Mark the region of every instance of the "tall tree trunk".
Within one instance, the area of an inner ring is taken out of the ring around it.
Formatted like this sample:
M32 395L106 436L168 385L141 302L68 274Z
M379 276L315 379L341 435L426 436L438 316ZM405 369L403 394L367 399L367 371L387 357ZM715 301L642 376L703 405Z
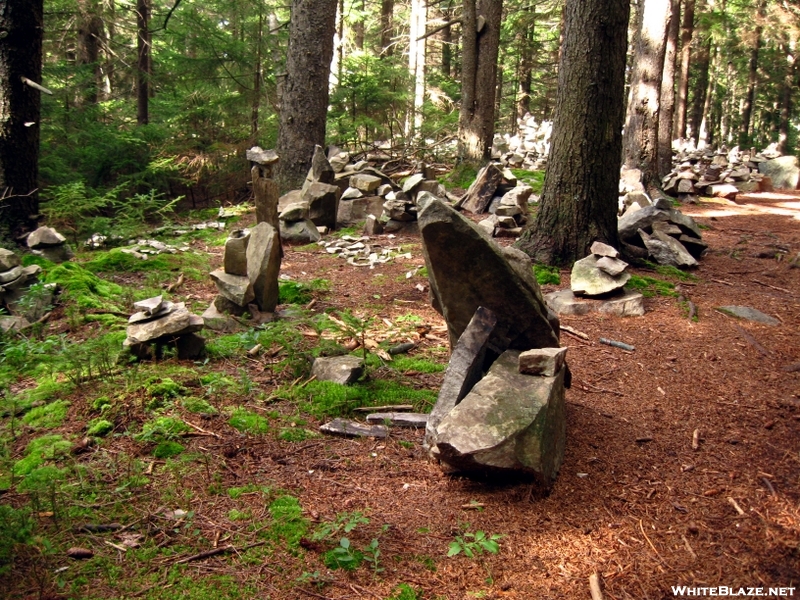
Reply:
M441 71L444 76L449 78L451 76L452 64L452 26L450 23L453 17L453 11L448 2L439 7L441 17L445 24L437 35L441 45Z
M522 234L517 246L538 262L553 265L569 265L585 256L592 243L598 240L618 247L617 217L619 172L621 159L626 50L630 2L626 0L566 0L563 44L558 77L559 81L550 154L538 216Z
M502 0L464 0L464 8L462 20L463 40L462 63L462 102L459 115L459 158L476 163L489 159L494 135L495 105L495 93L497 77L497 60L498 56L502 13Z
M793 102L793 91L797 84L797 60L791 47L787 44L783 46L786 56L786 70L784 76L781 103L778 150L785 154L789 152L789 132L792 114Z
M699 132L703 117L703 113L708 85L711 49L710 42L702 45L696 55L694 65L697 75L693 89L691 118L690 122L691 136L695 141L695 145L699 143Z
M385 56L393 56L394 47L392 39L394 35L394 0L382 0L381 5L381 53Z
M750 135L751 118L755 96L755 90L758 78L758 63L760 50L763 44L763 21L765 17L766 0L760 0L757 11L757 19L755 28L753 45L750 53L748 77L748 85L742 115L742 120L739 135L739 145L745 147L751 142Z
M532 40L535 39L535 21L529 27L517 33L520 54L518 74L518 84L516 114L517 119L523 119L530 111L530 100L532 81L532 72L533 68L532 61Z
M358 14L353 22L354 42L355 47L359 50L364 50L365 34L365 9L364 0L361 0L358 7Z
M629 168L639 168L642 173L642 180L646 188L659 186L657 163L659 104L667 28L671 10L671 0L645 0L641 9L640 28L631 73L630 94L623 140L625 166Z
M99 91L103 85L103 79L100 59L100 45L103 29L103 21L98 12L99 8L96 2L79 2L80 20L78 28L78 35L80 47L79 60L80 64L91 70L92 76L90 80L83 90L83 99L90 104L98 103Z
M6 0L0 4L0 31L5 34L0 45L0 236L15 236L34 227L39 204L38 185L38 170L41 102L40 91L25 82L41 83L42 69L43 0Z
M714 45L710 52L709 65L707 68L707 84L705 92L703 96L704 99L697 137L697 148L705 148L711 141L710 137L714 135L709 133L712 127L710 118L711 114L711 103L713 99L713 92L716 81L716 66L718 54L718 48Z
M263 38L263 27L264 17L259 5L258 25L256 31L256 58L253 75L254 79L251 118L251 140L252 144L256 144L259 130L259 117L261 98L262 70Z
M672 154L673 124L675 100L674 78L676 65L677 45L680 27L680 0L672 0L671 12L667 33L660 98L660 107L658 121L658 141L657 162L659 179L668 174L672 168Z
M412 0L409 35L409 73L414 83L414 92L411 107L407 114L405 136L410 140L419 135L422 122L422 107L424 102L426 55L427 38L425 38L427 21L427 0Z
M315 145L324 146L327 110L329 98L329 75L333 53L333 40L336 17L337 0L292 0L288 50L286 62L286 76L281 107L277 150L280 157L275 178L283 191L300 188L310 167Z
M683 20L681 30L680 68L675 113L675 133L677 137L686 138L687 130L687 116L689 81L689 72L691 53L691 49L694 27L695 0L684 0Z
M150 73L151 44L149 27L150 11L150 0L137 0L137 83L137 124L142 125L149 124Z

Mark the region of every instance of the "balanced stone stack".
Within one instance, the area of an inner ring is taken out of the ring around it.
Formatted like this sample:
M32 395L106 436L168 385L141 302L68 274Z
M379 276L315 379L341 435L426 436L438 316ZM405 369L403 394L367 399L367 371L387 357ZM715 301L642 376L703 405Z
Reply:
M195 333L204 327L204 318L189 312L184 303L174 303L163 300L162 295L133 304L139 310L128 319L127 337L123 344L135 356L140 359L161 358L164 347L175 347L179 359L197 359L203 355L205 347L205 339Z
M0 327L4 331L11 329L20 329L28 325L29 319L35 320L41 316L36 314L20 315L16 314L17 303L31 286L38 282L38 275L42 268L38 265L31 265L27 267L22 267L19 257L12 251L0 248L0 305L14 316L0 317Z
M75 256L70 246L66 242L66 238L54 229L46 226L42 226L29 234L26 239L26 244L31 250L32 254L41 256L50 261L56 263L61 263L69 260Z
M694 219L671 207L670 202L663 198L657 200L654 204L637 210L630 210L618 219L618 230L624 253L629 256L641 259L650 259L659 264L681 268L698 266L697 260L706 252L708 246L702 239L701 231Z
M503 165L514 168L522 168L528 170L542 170L546 167L546 163L550 147L550 140L552 133L552 121L537 122L535 118L528 114L517 120L517 133L513 135L507 134L495 134L492 151L492 159L500 161Z

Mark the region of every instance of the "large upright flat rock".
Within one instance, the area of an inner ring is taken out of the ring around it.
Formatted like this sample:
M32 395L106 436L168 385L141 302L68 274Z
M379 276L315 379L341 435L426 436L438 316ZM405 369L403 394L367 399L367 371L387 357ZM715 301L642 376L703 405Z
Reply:
M557 318L548 311L532 272L532 262L523 252L512 248L501 248L484 234L478 226L438 199L431 199L423 203L418 218L423 244L423 250L435 306L443 314L448 326L451 348L455 347L457 341L480 305L490 310L498 317L494 338L498 342L503 338L508 347L523 350L534 348L559 346Z
M518 370L519 352L507 350L492 366L488 373L472 390L437 426L438 441L434 453L447 468L457 471L485 474L500 474L518 472L534 475L547 484L554 480L563 461L566 437L566 415L564 399L564 385L565 367L554 377L542 377L520 374Z
M338 186L320 182L313 182L307 188L303 194L303 201L307 202L309 212L308 217L317 226L325 226L333 229L336 225L336 218L340 194L340 190Z
M461 206L465 210L477 214L485 212L491 202L498 187L503 180L503 172L495 165L491 163L479 171L475 180L467 191Z
M424 447L429 449L435 446L437 439L436 428L441 421L469 392L482 377L484 361L488 345L497 322L497 318L491 310L479 307L455 345L448 364L436 403L431 411L426 428Z
M247 276L247 265L246 252L249 241L249 231L245 230L238 230L232 232L230 236L225 243L223 264L225 272L232 275Z
M246 251L247 265L247 276L253 287L255 302L263 312L273 312L278 302L278 277L281 261L281 242L277 230L270 224L264 222L258 224L250 230L250 240Z
M779 189L797 189L800 178L800 169L798 166L798 158L794 156L783 156L759 163L759 171L771 178L773 187Z

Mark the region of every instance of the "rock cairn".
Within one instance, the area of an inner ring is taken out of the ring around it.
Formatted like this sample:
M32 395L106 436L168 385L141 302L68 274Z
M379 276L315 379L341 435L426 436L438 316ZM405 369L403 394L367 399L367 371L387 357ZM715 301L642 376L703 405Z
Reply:
M136 357L143 360L162 357L164 347L175 347L179 359L197 359L203 355L205 348L205 339L195 333L204 327L203 318L190 312L183 302L175 303L164 301L162 295L134 303L134 308L139 310L128 319L127 337L123 344Z
M543 170L546 166L552 131L552 121L537 122L535 118L528 114L523 118L517 120L517 133L513 135L507 134L495 134L492 150L492 159L500 161L504 166L529 170Z
M32 254L42 257L52 262L57 263L66 262L75 256L70 246L66 243L66 238L54 229L46 226L41 226L29 234L26 239L26 243Z
M38 311L26 314L19 314L17 303L32 285L38 283L38 275L41 271L40 265L21 266L20 258L12 251L0 247L0 305L12 316L0 316L0 329L5 332L11 329L19 330L30 325L29 320L35 320L42 316ZM51 286L49 294L50 301L55 291L55 286ZM41 301L47 305L51 302Z

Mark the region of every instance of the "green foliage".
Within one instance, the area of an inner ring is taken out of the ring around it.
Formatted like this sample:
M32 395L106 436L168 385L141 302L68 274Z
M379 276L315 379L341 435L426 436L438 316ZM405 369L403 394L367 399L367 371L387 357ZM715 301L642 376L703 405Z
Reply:
M123 293L121 286L101 279L76 263L68 262L57 266L50 270L45 278L45 283L56 283L62 287L66 296L80 308L85 309L96 309L109 308L121 312L121 308L114 303Z
M165 441L160 443L153 449L153 455L155 458L162 459L170 458L180 454L186 449L182 444L172 441Z
M556 267L539 264L535 264L533 267L534 274L539 285L544 285L548 284L553 285L560 285L560 270Z
M512 174L517 178L518 182L528 185L532 188L534 194L541 194L543 186L545 173L544 171L530 171L522 169L511 169Z
M409 585L405 583L401 583L393 590L392 595L386 600L421 600L422 598L421 592L419 592Z
M23 416L23 422L36 429L44 428L49 429L59 427L63 422L66 417L70 402L63 400L57 400L57 401L41 406L33 408Z
M440 178L440 182L448 188L467 189L473 183L477 176L478 170L475 165L465 162L457 166L446 176Z
M454 541L450 543L447 554L448 558L462 553L470 559L481 554L485 551L496 555L500 549L498 542L504 536L497 534L488 536L482 531L478 531L474 533L466 533L462 536L456 536Z
M68 454L72 446L71 442L64 440L62 436L55 434L42 436L29 442L25 450L25 456L14 464L12 471L15 476L25 476L32 472L47 461L56 459Z
M698 278L691 273L682 270L672 265L656 265L655 269L657 273L665 277L669 277L677 279L681 281L696 281Z
M243 408L236 408L232 413L228 423L236 429L244 433L260 434L264 434L270 431L269 421L260 415L250 412Z
M165 399L175 398L179 396L183 390L182 386L169 377L162 378L158 378L147 385L146 384L145 391L150 396Z
M27 508L14 508L6 504L0 504L0 574L4 575L8 573L18 546L30 543L32 541L35 524Z
M316 435L315 433L303 428L295 427L286 427L281 429L278 435L278 439L290 442L299 442L304 441Z
M364 554L356 549L352 547L350 540L343 536L339 541L339 545L327 552L323 554L323 562L330 569L356 570L364 560Z
M328 291L330 288L330 282L324 279L315 279L307 283L290 281L279 282L279 303L284 304L296 304L301 305L306 304L312 300L314 294L318 292Z
M335 520L321 523L312 536L312 540L317 541L330 539L341 532L346 533L351 533L357 526L369 524L370 520L359 511L345 512L338 513Z
M421 358L404 355L398 355L393 357L393 361L386 365L399 372L411 371L421 373L437 373L442 372L446 369L446 364L437 363Z
M76 385L96 379L107 380L115 373L117 364L123 349L123 342L126 336L125 331L117 331L83 341L70 344L65 349L58 357L57 364L59 371L65 374L71 383Z
M284 495L275 499L269 506L269 511L273 521L270 531L270 538L283 540L291 548L297 548L301 539L308 533L309 521L302 516L302 507L298 499L289 495Z
M104 437L114 430L114 424L103 418L90 421L87 428L87 435L95 437Z
M215 415L219 411L205 399L193 396L189 396L181 399L181 405L189 412L199 414Z
M630 288L638 290L644 297L653 297L657 295L673 297L677 297L678 293L674 289L674 284L654 278L646 276L632 275L626 286Z
M147 422L143 424L141 432L135 436L136 441L147 442L155 442L168 441L176 438L190 430L189 426L181 420L175 417L163 416Z

